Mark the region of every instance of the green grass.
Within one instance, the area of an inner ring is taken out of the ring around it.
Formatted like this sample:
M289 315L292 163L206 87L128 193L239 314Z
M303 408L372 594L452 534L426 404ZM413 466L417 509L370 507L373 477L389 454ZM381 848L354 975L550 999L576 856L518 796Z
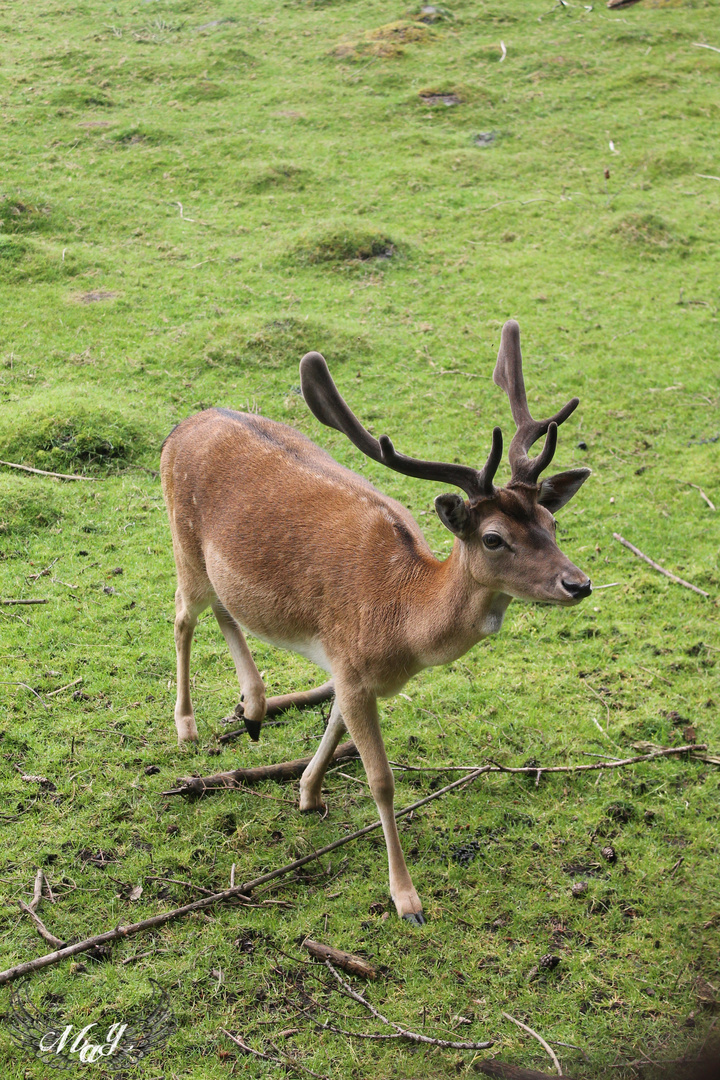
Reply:
M197 755L174 744L173 558L157 475L160 442L176 421L210 404L253 410L294 425L412 509L440 555L451 546L431 507L436 488L384 470L313 419L297 392L299 356L321 349L358 416L407 454L482 463L495 422L512 432L507 401L490 379L503 320L520 319L531 407L543 416L577 393L582 405L561 431L558 468L587 463L594 475L559 519L562 548L601 585L619 582L570 612L512 604L503 631L451 666L423 673L382 710L389 757L413 764L592 761L584 753L626 755L637 741L679 746L689 725L718 754L718 521L696 487L720 507L718 385L719 55L694 43L719 45L717 0L649 0L616 13L537 0L457 0L430 25L416 21L421 10L367 0L46 2L42 11L0 0L3 41L0 206L0 458L95 479L70 485L5 469L0 475L0 596L49 598L45 607L2 607L0 969L46 949L16 899L30 899L36 868L44 868L57 900L38 909L56 935L71 940L178 905L199 895L166 877L213 889L252 877L375 818L364 784L328 776L328 820L299 816L293 788L273 786L187 804L161 798L176 776L311 754L323 727L319 710L217 754L215 737L238 698L231 661L211 616L199 623L192 666L201 747ZM238 1032L260 1050L279 1044L322 1075L413 1079L471 1074L473 1056L316 1033L313 1020L357 1010L333 994L323 972L295 962L303 934L367 955L384 973L368 995L392 1019L443 1038L491 1039L501 1060L550 1071L549 1058L501 1012L528 1023L556 1045L564 1070L577 1078L634 1076L613 1062L677 1057L703 1042L713 1012L702 979L720 989L717 880L719 771L709 763L669 760L609 773L527 780L498 775L433 803L400 830L429 924L414 931L391 915L382 839L363 840L264 896L288 905L214 911L116 947L105 964L84 956L36 978L33 994L58 993L69 1022L130 1009L150 996L153 976L170 992L179 1027L164 1053L150 1056L137 1075L198 1078L277 1075L278 1067L240 1057L219 1029ZM273 693L311 685L320 677L308 662L257 643L253 651ZM615 531L714 597L709 602L660 576L611 539ZM3 1076L42 1078L44 1068L16 1050L1 1031ZM431 791L431 775L398 775L398 806ZM548 951L561 957L555 970L527 978ZM54 791L23 781L17 767L52 780Z

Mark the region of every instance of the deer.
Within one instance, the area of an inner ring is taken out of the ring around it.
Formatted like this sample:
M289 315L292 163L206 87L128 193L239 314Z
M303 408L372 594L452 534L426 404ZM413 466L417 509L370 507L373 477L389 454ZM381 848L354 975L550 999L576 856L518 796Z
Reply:
M190 693L190 649L199 614L210 606L228 645L242 693L240 709L250 736L257 741L263 719L273 703L300 707L334 692L330 714L319 747L300 778L299 810L326 812L322 796L323 777L345 730L357 747L380 818L387 848L390 893L399 917L416 926L424 923L422 904L405 863L394 813L394 779L381 734L377 700L392 697L420 670L455 661L485 637L499 632L512 599L570 608L592 593L592 581L561 552L555 538L555 513L574 496L591 472L579 467L540 479L555 454L558 428L579 405L575 397L549 419L536 420L530 415L524 381L518 322L510 319L503 328L493 380L507 395L516 429L509 446L510 481L499 488L493 482L503 455L502 431L496 425L483 468L413 458L397 451L387 434L376 439L360 422L340 394L321 353L309 351L300 362L301 391L310 410L321 423L342 432L364 456L401 474L461 489L435 497L435 511L454 539L448 558L437 559L411 513L295 429L251 413L211 407L180 422L163 442L160 476L169 517L177 574L174 633L177 657L176 726L179 744L199 740ZM268 698L244 634L302 654L332 676L320 690ZM527 452L542 435L546 440L534 459Z

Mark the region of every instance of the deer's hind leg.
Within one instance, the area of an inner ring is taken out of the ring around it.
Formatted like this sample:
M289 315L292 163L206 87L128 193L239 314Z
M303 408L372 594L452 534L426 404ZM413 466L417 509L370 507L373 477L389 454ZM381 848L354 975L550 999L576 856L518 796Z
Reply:
M234 663L243 698L243 714L248 725L248 730L255 739L266 712L266 701L264 684L240 627L220 601L216 599L212 604L212 609L226 641Z
M333 704L327 726L319 747L311 761L304 770L300 780L300 798L299 807L301 811L324 810L325 806L322 799L322 783L329 764L333 757L334 752L343 734L347 730L336 698Z
M199 615L208 606L209 600L195 599L179 584L175 596L176 617L174 627L177 667L177 695L175 709L175 723L179 742L198 742L198 735L190 693L190 659L192 640Z

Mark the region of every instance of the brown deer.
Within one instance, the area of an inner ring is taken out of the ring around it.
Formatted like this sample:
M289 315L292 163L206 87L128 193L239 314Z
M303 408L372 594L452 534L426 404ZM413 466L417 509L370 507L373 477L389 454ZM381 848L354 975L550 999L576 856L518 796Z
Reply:
M523 380L518 323L509 320L503 328L494 380L508 395L517 430L508 449L512 476L506 487L494 488L493 479L502 457L502 433L496 426L484 468L414 459L397 452L387 435L376 440L360 423L339 394L321 354L309 352L300 363L302 393L318 420L343 432L365 455L403 474L458 487L467 495L441 494L434 501L439 518L456 538L448 559L438 561L410 513L295 430L260 416L210 408L181 422L164 442L161 463L162 482L171 526L178 581L176 600L177 700L174 717L180 742L198 739L189 686L190 643L199 614L210 604L236 665L248 731L256 739L267 707L264 684L245 641L244 630L274 645L299 652L332 674L335 696L325 735L300 781L300 810L324 809L321 790L325 772L345 729L359 751L382 823L388 851L390 891L400 917L422 925L422 905L405 864L393 811L394 782L381 735L376 699L395 695L417 671L457 659L484 637L499 631L512 598L570 607L592 592L591 581L556 546L554 513L572 498L591 472L582 467L539 480L556 448L557 428L578 406L576 397L550 419L535 421L530 414ZM527 451L544 434L543 450L532 460ZM297 705L306 704L307 694L297 694Z

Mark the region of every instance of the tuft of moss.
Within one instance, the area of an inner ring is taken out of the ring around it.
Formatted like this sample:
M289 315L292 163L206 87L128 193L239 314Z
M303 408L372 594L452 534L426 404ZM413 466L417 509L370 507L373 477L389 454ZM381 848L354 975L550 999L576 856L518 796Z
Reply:
M142 427L115 409L82 403L75 398L39 404L36 408L24 409L19 417L8 417L0 429L0 458L56 472L116 470L129 464L147 449L149 440Z
M48 282L58 281L77 272L77 263L73 256L66 254L64 259L60 250L54 250L24 237L0 232L0 283L16 284Z
M228 96L229 92L225 86L206 80L199 80L194 83L186 87L178 93L178 99L192 103L201 103L207 101L214 101L219 100Z
M612 233L627 245L638 245L650 248L665 249L678 239L670 231L667 225L659 216L649 213L642 214L632 213L623 217L612 229Z
M52 228L51 207L36 200L25 197L0 196L0 232L7 234L22 234L48 231Z
M52 99L54 104L72 108L108 108L115 104L110 97L97 87L82 85L78 86L70 85L61 88L55 92Z
M303 190L308 173L305 169L290 163L281 163L273 165L262 165L252 173L247 183L248 190L254 193L260 193L278 188Z
M307 264L367 262L372 259L387 259L395 255L398 249L397 245L386 233L340 228L314 236L304 237L296 247L294 253L299 260Z
M315 349L324 353L337 364L354 359L368 351L369 345L365 338L358 334L351 335L317 322L288 317L268 322L248 337L241 346L226 342L215 342L206 352L206 358L211 364L228 363L247 368L257 367L269 369L288 367L296 369L300 359L307 352Z

